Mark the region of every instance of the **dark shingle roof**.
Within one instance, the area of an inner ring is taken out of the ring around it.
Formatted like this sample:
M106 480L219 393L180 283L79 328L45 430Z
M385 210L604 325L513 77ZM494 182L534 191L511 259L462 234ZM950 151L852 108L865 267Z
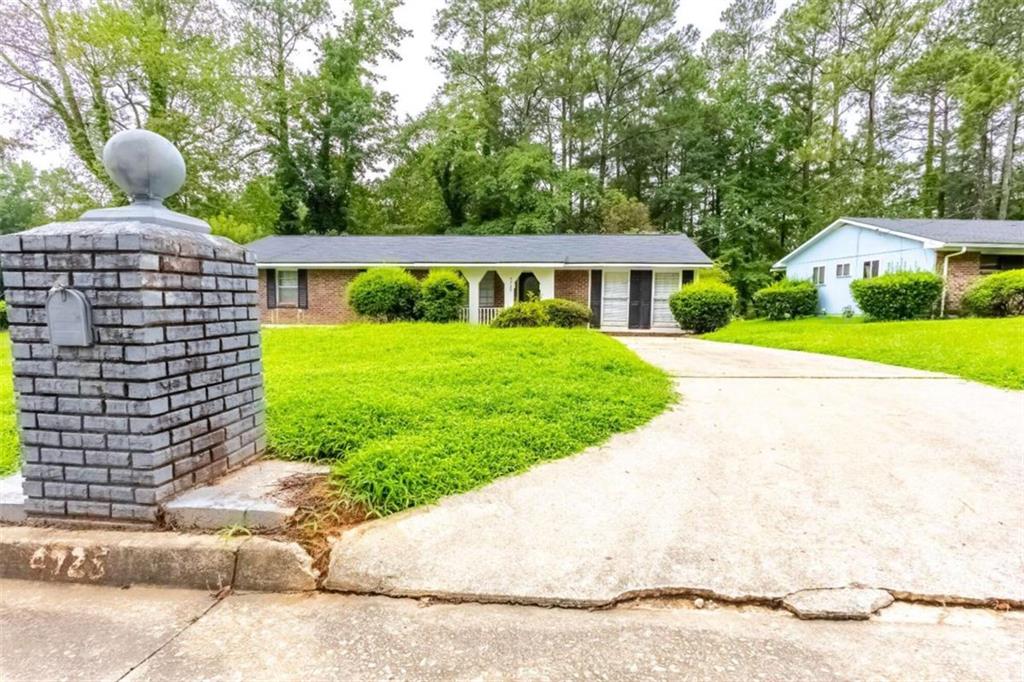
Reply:
M954 219L895 219L851 217L842 219L949 244L991 244L1024 245L1024 220L976 220Z
M579 235L435 236L270 236L247 245L261 265L287 264L418 265L483 265L509 263L564 265L614 264L631 265L677 264L699 265L712 263L687 235Z

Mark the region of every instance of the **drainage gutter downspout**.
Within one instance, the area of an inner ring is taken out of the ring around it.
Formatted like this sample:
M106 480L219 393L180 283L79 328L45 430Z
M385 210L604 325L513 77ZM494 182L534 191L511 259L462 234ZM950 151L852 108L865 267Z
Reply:
M959 252L947 254L944 258L943 263L943 274L942 272L943 284L942 293L940 303L940 318L944 318L945 314L946 301L948 292L948 270L950 258L963 255L967 251L967 247L963 246Z

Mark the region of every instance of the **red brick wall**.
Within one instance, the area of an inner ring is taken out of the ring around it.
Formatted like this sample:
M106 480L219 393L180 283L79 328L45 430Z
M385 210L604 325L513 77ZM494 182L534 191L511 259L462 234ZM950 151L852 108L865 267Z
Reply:
M980 254L976 252L970 252L957 256L950 257L947 278L947 289L946 312L959 312L960 303L964 293L971 283L982 276L980 268ZM939 274L942 275L943 261L948 253L939 251L937 255L936 266Z
M577 302L583 305L589 305L589 270L554 270L554 293L556 298L566 299Z
M266 324L337 324L355 321L357 317L346 301L346 290L349 283L359 274L360 270L308 269L308 308L280 307L272 309L267 309L267 270L259 270L259 301L261 321Z
M349 283L359 274L360 270L318 269L308 269L308 308L280 307L268 310L266 289L267 271L261 269L259 280L259 303L262 322L268 324L338 324L356 321L358 317L347 304L345 292ZM554 274L555 280L555 296L589 305L589 270L556 270ZM497 275L494 279L495 306L504 306L504 285ZM427 270L412 270L412 274L420 280L427 274Z

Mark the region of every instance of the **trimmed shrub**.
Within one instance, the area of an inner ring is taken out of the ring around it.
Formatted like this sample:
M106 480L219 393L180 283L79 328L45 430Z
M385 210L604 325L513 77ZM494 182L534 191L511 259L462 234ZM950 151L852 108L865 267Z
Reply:
M468 289L466 282L459 274L452 270L434 270L422 281L421 286L418 311L421 318L429 322L450 322L459 320L460 310L464 307Z
M547 316L551 326L566 328L585 327L591 322L591 311L589 307L570 300L554 298L541 301L541 305Z
M9 325L8 314L7 309L7 305L5 300L0 300L0 330L8 329Z
M349 304L357 314L379 321L411 320L416 318L417 305L420 297L420 283L409 273L399 268L390 268L384 267L370 269L356 277L349 285L347 291Z
M964 295L961 303L965 311L973 315L988 317L1024 316L1024 269L1017 269L986 276L972 283Z
M520 302L502 310L491 323L492 327L501 328L524 327L537 327L550 326L551 322L545 307L540 301Z
M853 281L850 286L853 296L861 310L869 317L879 320L899 320L919 318L931 314L941 295L943 284L941 277L934 273L923 271L910 271L894 273L868 279L858 279Z
M753 302L755 310L759 316L772 320L782 320L815 315L818 310L818 294L817 287L808 280L798 280L784 279L759 290L753 295Z
M669 304L672 313L681 328L700 333L709 332L724 326L730 321L737 302L737 294L735 288L720 282L698 282L685 286L670 297Z

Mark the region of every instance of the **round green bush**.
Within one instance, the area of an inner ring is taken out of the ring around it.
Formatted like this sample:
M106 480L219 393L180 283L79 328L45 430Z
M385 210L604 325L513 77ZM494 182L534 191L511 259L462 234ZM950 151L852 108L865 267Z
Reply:
M581 327L587 326L591 320L591 312L590 308L579 303L564 299L554 298L540 301L551 326L566 328Z
M892 273L874 278L853 280L850 287L854 298L861 310L869 317L879 320L900 320L924 317L932 313L941 295L943 284L943 279L936 274L924 271Z
M961 303L964 310L972 315L988 317L1024 316L1024 269L1017 269L986 276L974 282L965 293Z
M417 306L420 296L420 283L409 273L399 268L373 268L357 276L349 285L347 291L349 304L357 314L379 321L412 320L416 317Z
M525 327L537 327L550 326L551 322L546 309L540 301L528 301L517 303L502 310L491 323L491 327L502 328Z
M810 280L798 280L784 279L759 290L753 295L753 302L755 310L759 316L772 320L782 320L816 315L818 308L818 293L817 288Z
M706 333L724 326L730 321L737 302L737 294L734 288L724 283L712 281L708 282L698 282L685 286L670 297L669 304L672 313L681 328L699 333Z
M452 270L433 270L421 283L419 306L419 316L424 320L430 322L450 322L459 320L460 311L465 305L468 289L466 282L458 273Z

